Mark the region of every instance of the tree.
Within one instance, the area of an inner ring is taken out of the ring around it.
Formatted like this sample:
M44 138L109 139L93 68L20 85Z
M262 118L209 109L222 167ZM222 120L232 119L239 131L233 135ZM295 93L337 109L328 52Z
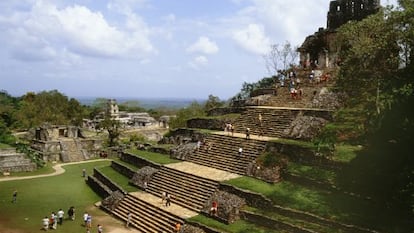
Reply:
M20 127L27 128L31 128L35 126L38 126L44 123L48 123L57 125L62 124L74 124L79 125L84 115L84 111L79 102L74 99L68 100L68 97L60 93L56 89L51 91L43 91L37 94L30 92L23 96L21 101L19 102L19 106L15 116L18 121L15 123Z
M395 40L399 33L387 19L391 13L386 9L359 22L349 22L340 28L337 37L337 42L340 49L340 55L342 62L338 75L337 88L350 96L349 104L359 108L366 119L365 129L375 129L376 120L380 118L382 110L389 107L390 101L394 100L392 88L398 80L399 64L399 47Z
M343 62L340 68L336 88L347 93L349 97L348 106L358 110L366 119L367 142L365 147L338 178L342 186L371 197L383 206L385 211L393 210L393 215L398 221L399 232L408 232L413 229L414 205L414 158L411 147L414 136L414 112L412 106L414 99L414 80L412 76L414 69L414 2L410 0L400 0L401 7L396 10L389 8L362 21L348 23L339 29L338 38L340 53Z
M120 131L120 122L114 119L113 120L109 114L106 114L103 120L98 124L98 128L107 130L108 134L108 144L111 148L111 146L115 146L118 144L118 140L121 132Z
M221 107L224 105L224 102L220 100L220 98L211 94L208 97L208 99L205 104L204 107L206 112L207 112L212 109L216 108Z
M197 101L193 101L189 106L181 109L177 112L176 117L171 120L170 124L171 128L175 128L186 127L186 124L187 120L197 117L205 116L205 112L203 106L198 103Z
M269 53L264 55L263 57L265 62L266 68L270 75L277 75L280 71L284 72L290 67L297 63L298 55L298 50L297 52L298 47L292 47L291 43L287 41L283 45L275 44L271 45Z

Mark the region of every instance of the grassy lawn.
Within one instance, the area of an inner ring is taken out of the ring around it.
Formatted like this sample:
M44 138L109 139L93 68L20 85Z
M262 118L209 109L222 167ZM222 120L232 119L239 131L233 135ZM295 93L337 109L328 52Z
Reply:
M109 178L114 182L120 186L126 191L130 192L134 192L139 190L138 188L129 184L129 178L126 177L122 175L109 166L104 166L106 167L100 167L98 170L103 173L103 174Z
M335 183L336 175L337 174L333 171L327 170L321 168L303 165L297 163L291 162L289 162L287 167L287 171L292 174L311 179L333 184Z
M376 226L386 224L387 215L383 212L383 207L375 206L370 202L366 200L340 193L332 193L315 189L306 188L302 186L296 185L289 182L282 182L275 184L271 184L249 177L241 177L225 182L240 188L263 194L267 197L271 199L274 203L282 206L313 213L326 218L337 220L347 223L351 223L363 226Z
M0 209L0 225L12 228L17 227L25 232L41 232L41 219L45 216L49 216L52 211L58 211L61 207L66 213L70 206L74 205L77 217L75 221L65 221L63 225L53 232L77 233L86 231L81 225L82 221L80 217L85 210L89 211L93 203L102 200L86 184L83 178L81 177L82 169L86 169L87 173L92 174L93 167L100 166L108 166L111 161L100 161L66 166L65 167L66 172L61 175L49 177L24 180L1 182L0 197L1 208ZM18 191L17 203L11 203L12 194L14 190ZM99 213L91 212L92 216Z
M146 159L159 164L167 164L180 162L180 160L172 159L167 155L162 154L158 153L151 152L134 149L129 149L131 150L127 150L127 152L134 154L138 156Z
M196 222L204 224L224 232L239 233L289 233L286 231L278 230L261 227L258 226L254 224L241 220L239 220L233 223L228 225L202 215L198 215L194 217L189 219L190 222Z
M13 148L13 147L7 144L0 143L0 149L8 149Z
M341 162L349 162L357 156L357 152L361 150L362 148L362 147L344 144L339 144L341 145L337 145L335 150L334 155L332 158L333 160Z

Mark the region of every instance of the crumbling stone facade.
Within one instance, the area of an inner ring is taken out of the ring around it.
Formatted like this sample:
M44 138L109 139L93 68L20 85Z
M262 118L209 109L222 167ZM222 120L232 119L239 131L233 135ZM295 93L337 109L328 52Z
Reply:
M349 21L354 20L358 21L378 12L380 8L380 0L335 0L330 2L330 7L327 16L327 28L325 29L321 27L313 35L309 35L298 49L300 56L300 65L304 68L331 68L340 64L340 59L337 54L337 50L334 45L336 34L336 30L341 26Z

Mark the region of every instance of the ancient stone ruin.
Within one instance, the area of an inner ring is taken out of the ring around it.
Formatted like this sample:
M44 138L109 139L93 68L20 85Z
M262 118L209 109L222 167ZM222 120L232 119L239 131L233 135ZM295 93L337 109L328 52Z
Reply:
M330 6L327 18L327 28L325 29L321 27L312 35L307 36L305 40L298 50L300 53L300 65L304 68L312 67L313 68L332 68L341 63L341 61L337 54L337 49L334 45L337 29L344 24L352 20L358 21L378 12L380 8L380 0L336 0L330 2Z
M13 148L9 149L4 149L0 150L0 172L5 174L9 174L11 172L20 172L33 171L37 168L35 163L32 162L25 154L16 152L17 151Z
M49 126L45 125L36 129L35 133L35 137L32 141L31 149L33 149L42 155L44 161L64 161L62 162L81 161L98 155L102 148L102 140L96 139L88 139L83 136L80 128L73 126Z

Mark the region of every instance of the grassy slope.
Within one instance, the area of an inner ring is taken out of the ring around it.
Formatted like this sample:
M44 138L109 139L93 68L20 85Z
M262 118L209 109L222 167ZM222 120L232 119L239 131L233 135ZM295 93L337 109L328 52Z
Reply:
M17 226L25 232L40 232L41 220L44 216L49 216L52 211L58 211L60 207L66 212L71 205L75 206L77 217L76 221L66 221L63 226L53 232L77 233L86 231L81 225L81 221L80 217L83 212L94 203L101 199L86 184L84 180L81 176L82 169L85 168L90 175L94 166L106 166L111 162L107 161L102 162L95 162L73 165L69 165L64 167L66 171L63 175L25 180L1 182L0 197L1 207L0 209L1 223L12 228ZM13 190L18 190L18 201L15 205L11 203L11 197Z

